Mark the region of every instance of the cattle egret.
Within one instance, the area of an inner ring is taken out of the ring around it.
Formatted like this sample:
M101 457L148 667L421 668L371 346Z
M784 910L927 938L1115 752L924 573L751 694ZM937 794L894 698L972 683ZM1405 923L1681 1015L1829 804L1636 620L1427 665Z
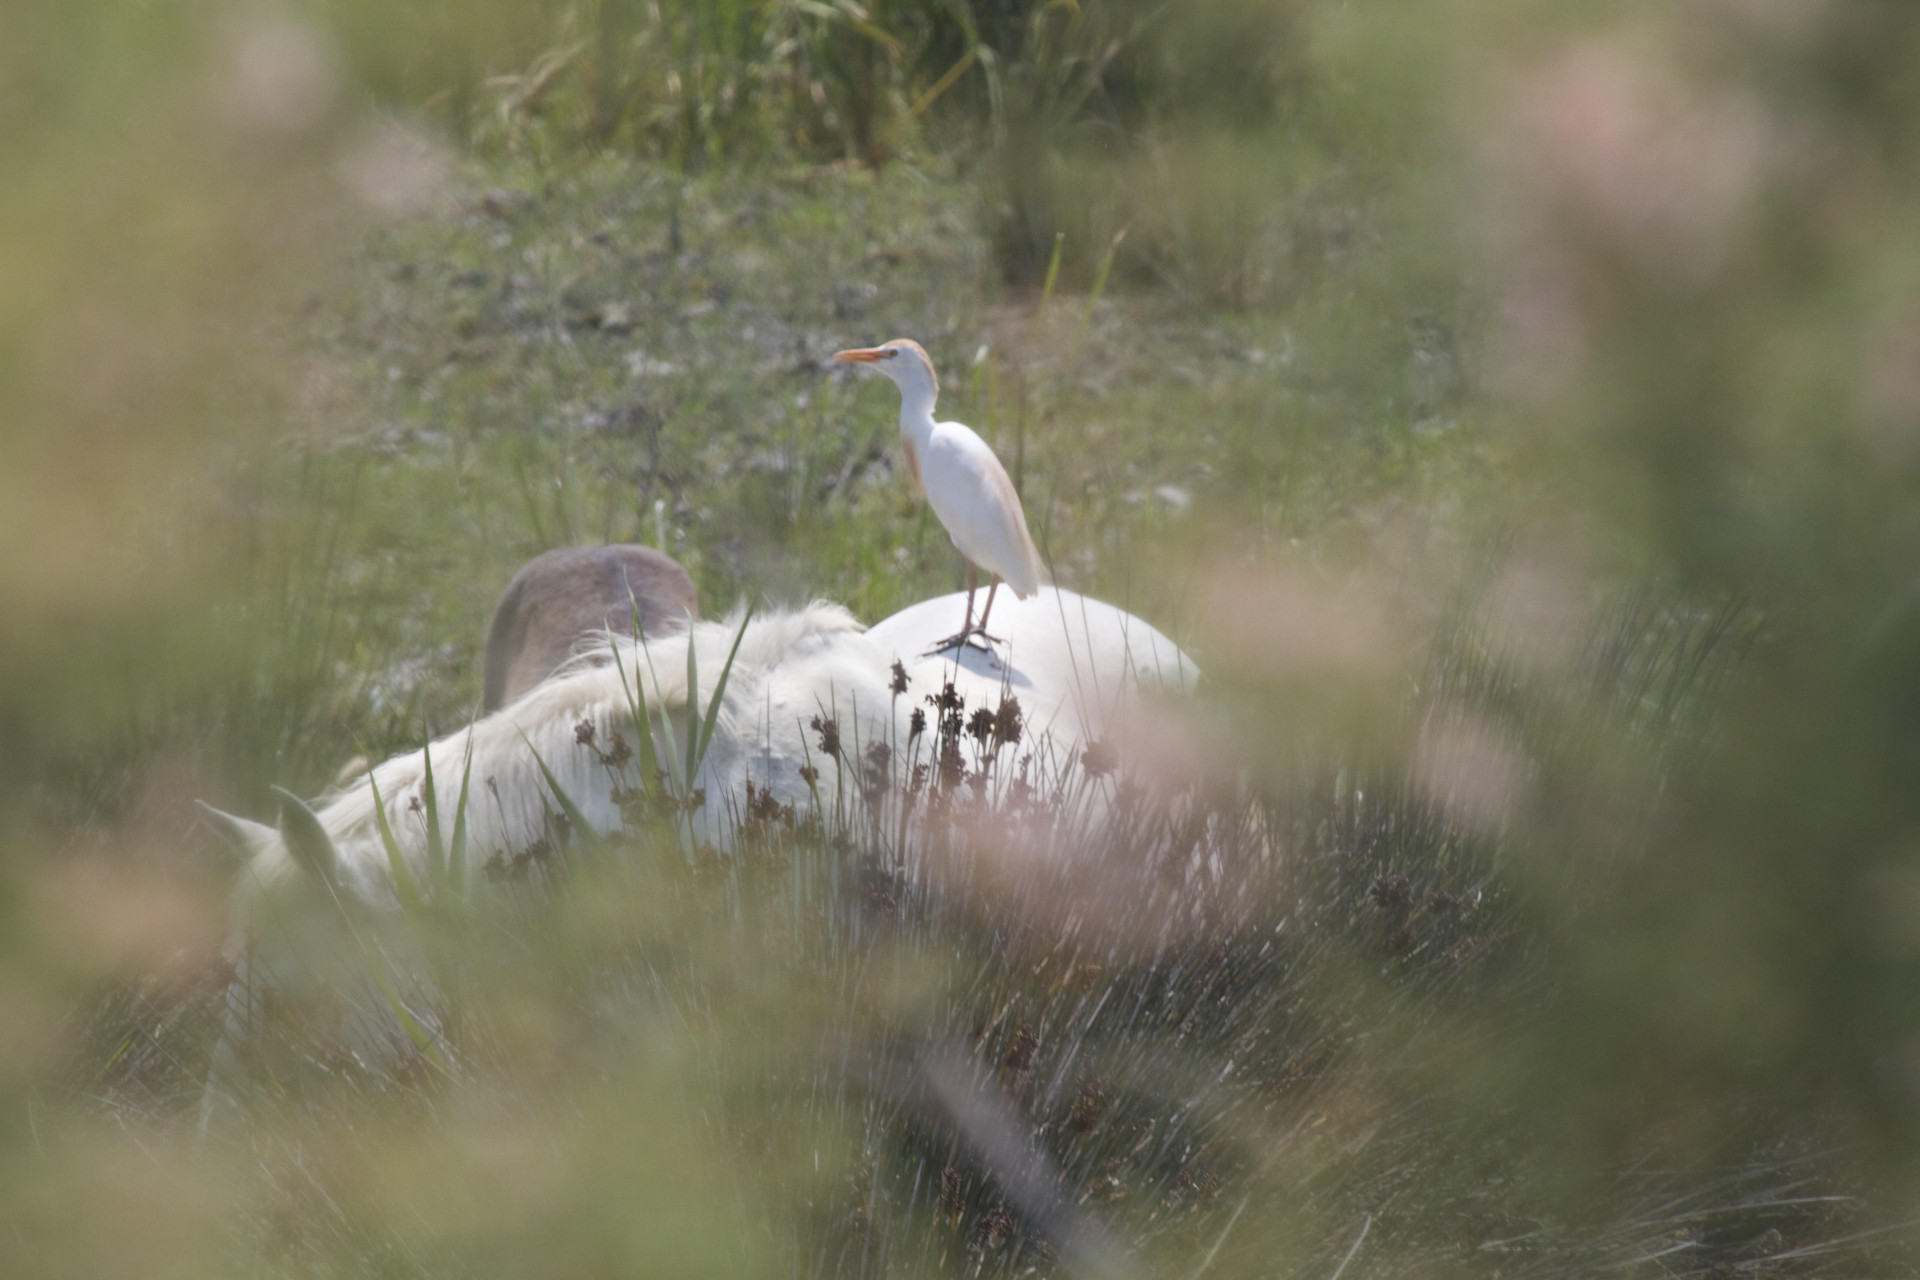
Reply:
M900 425L907 462L917 484L968 565L968 591L963 629L928 652L938 652L967 643L974 634L991 643L995 638L985 631L999 581L1004 579L1018 598L1024 600L1039 590L1042 564L1026 526L1021 503L1008 475L988 444L966 425L934 421L939 382L925 349L910 339L894 339L878 347L840 351L835 361L870 363L897 384L902 395ZM978 625L972 621L977 569L985 569L993 579Z

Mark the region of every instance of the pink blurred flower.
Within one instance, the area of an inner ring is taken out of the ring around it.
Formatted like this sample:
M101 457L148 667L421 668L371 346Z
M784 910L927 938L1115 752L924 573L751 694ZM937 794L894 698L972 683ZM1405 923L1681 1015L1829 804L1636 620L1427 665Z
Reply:
M1746 93L1691 84L1656 62L1608 43L1585 40L1520 78L1512 104L1521 164L1538 189L1548 215L1682 288L1701 286L1723 263L1738 223L1760 183L1768 149L1768 132L1757 104Z

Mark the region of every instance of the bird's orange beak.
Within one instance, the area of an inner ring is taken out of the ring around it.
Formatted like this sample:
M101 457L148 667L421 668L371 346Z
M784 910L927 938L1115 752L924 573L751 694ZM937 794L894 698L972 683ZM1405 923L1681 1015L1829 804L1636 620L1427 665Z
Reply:
M834 355L833 360L840 362L875 362L881 358L881 352L879 348L866 348L845 350L839 352Z

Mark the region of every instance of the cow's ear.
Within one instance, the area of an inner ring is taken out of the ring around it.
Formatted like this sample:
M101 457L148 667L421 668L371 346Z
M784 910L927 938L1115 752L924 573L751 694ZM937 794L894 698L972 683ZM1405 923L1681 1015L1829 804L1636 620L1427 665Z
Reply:
M337 887L341 877L342 860L338 850L316 814L301 798L282 788L274 787L281 800L280 820L278 833L295 862L304 870L330 887Z
M220 835L222 846L230 851L241 864L248 862L279 838L279 833L271 826L227 813L200 801L195 801L208 824Z

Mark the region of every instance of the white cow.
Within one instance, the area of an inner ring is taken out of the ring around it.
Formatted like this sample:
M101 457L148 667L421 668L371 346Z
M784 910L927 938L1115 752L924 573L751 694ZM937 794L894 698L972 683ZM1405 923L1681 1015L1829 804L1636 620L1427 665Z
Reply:
M704 799L673 813L682 840L729 850L770 820L865 831L889 842L909 875L929 840L944 857L967 859L968 839L950 817L1009 812L1023 796L1050 793L1055 801L1026 810L1041 825L1098 816L1112 787L1093 782L1105 767L1084 768L1087 750L1108 733L1117 709L1143 691L1191 689L1198 671L1164 634L1115 607L1049 587L996 613L999 645L927 652L949 630L959 596L924 602L864 630L843 607L828 604L716 621L642 643L614 635L508 705L422 750L395 756L308 805L288 797L279 828L214 813L215 819L250 855L235 902L239 933L228 1020L205 1097L207 1120L247 1087L241 1045L252 1041L262 993L333 992L345 1017L339 1040L366 1062L391 1062L415 1049L436 1054L442 1033L434 984L404 929L373 928L406 894L435 892L426 798L429 755L443 837L453 829L464 783L468 867L504 863L571 837L575 820L609 833L629 819L640 787L634 706L644 695L657 754L684 762L689 716L712 736L691 781L677 776L669 794ZM314 928L344 928L354 946L308 945ZM396 881L386 846L389 834L405 861L410 889ZM357 951L378 962L361 973L346 955Z
M425 869L428 846L425 795L430 750L438 811L450 831L465 781L469 859L509 858L554 837L568 806L600 833L617 830L640 788L633 710L642 697L652 715L655 751L672 774L672 793L705 795L686 823L685 837L722 850L733 845L748 797L804 815L818 806L848 813L866 799L911 783L915 763L938 768L942 708L928 703L951 684L963 728L959 765L1001 783L1024 764L1037 779L1059 777L1105 732L1117 707L1144 689L1191 689L1198 669L1166 635L1114 606L1050 586L996 615L1001 644L928 652L949 626L958 595L923 602L864 630L841 606L818 603L796 610L697 623L691 631L638 643L616 635L509 705L421 750L394 757L311 805L338 858L326 876L364 902L392 902L394 887L376 810L376 794L391 833L417 875ZM301 849L264 824L228 821L253 850L251 882L268 887L299 866ZM701 730L712 713L712 735L690 784L683 778L690 694ZM984 709L997 719L1009 698L1020 714L1017 740L974 719ZM712 704L723 669L729 676L717 709ZM693 650L696 687L689 686L688 646Z

